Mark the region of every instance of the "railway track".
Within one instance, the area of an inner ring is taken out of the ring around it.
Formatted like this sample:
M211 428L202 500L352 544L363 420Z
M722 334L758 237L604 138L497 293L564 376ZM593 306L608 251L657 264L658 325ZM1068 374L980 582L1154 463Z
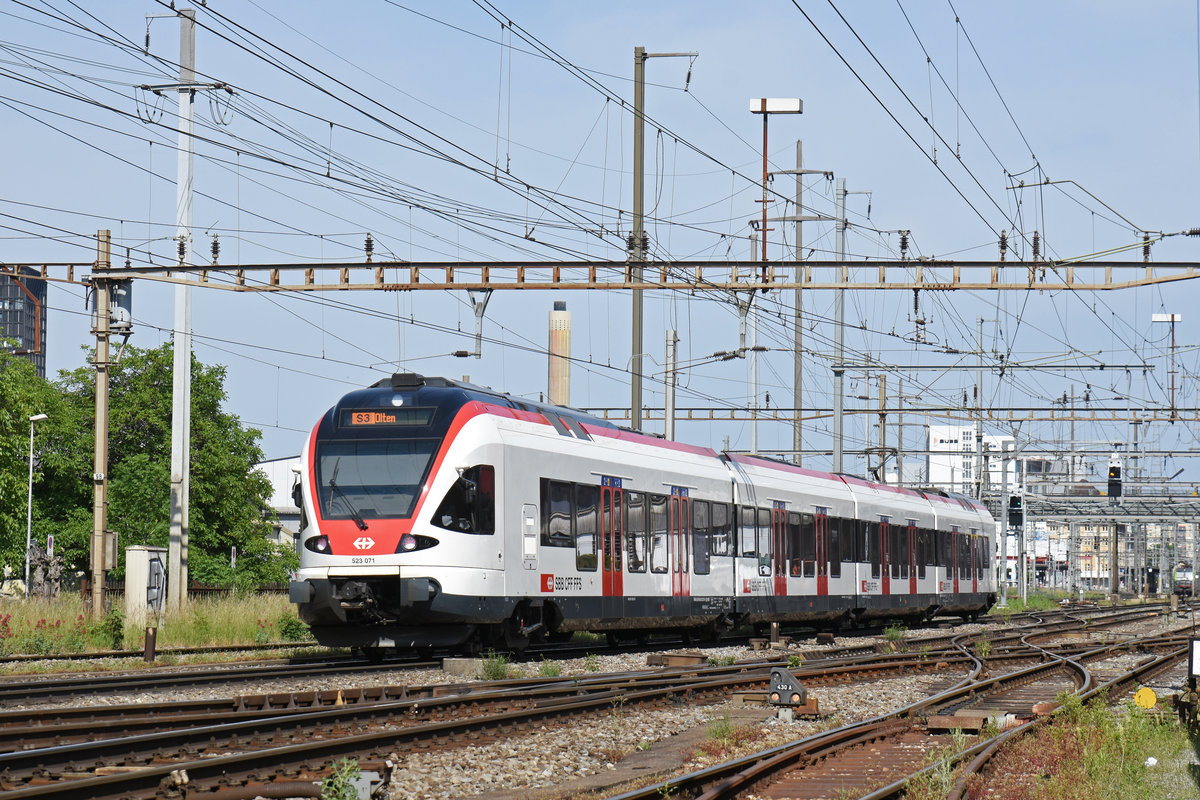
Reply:
M352 756L382 776L387 772L390 753L411 748L445 748L491 740L536 726L566 726L580 715L611 712L614 707L647 708L722 700L732 692L764 687L771 667L786 664L772 657L721 667L695 667L555 679L539 678L479 684L380 687L241 696L218 701L67 708L0 712L0 792L4 798L47 797L217 797L262 790L305 796L337 757ZM1004 668L1009 694L985 693L976 685L957 698L942 697L946 717L997 717L1029 708L1034 697L1018 680L1024 674L1057 674L1061 690L1070 662L1143 648L1179 648L1180 635L1135 643L1126 637L1107 645L1071 640L1049 649L1030 640L1064 636L1072 630L1058 619L1030 621L1015 632L989 631L981 634L993 644L986 662L992 671ZM794 672L810 686L862 682L921 669L960 677L970 670L980 682L984 662L969 650L979 634L922 641L922 652L867 654L857 647L807 658ZM921 737L912 720L929 715L913 711L880 721L880 733L860 729L839 746L867 751L867 742L897 742L896 747L918 759L960 743L948 730L925 730ZM1089 616L1088 629L1130 622L1130 615ZM358 665L354 677L397 666ZM969 685L951 676L948 683ZM895 752L887 760L901 762ZM144 682L144 673L130 676Z
M1104 646L1071 657L1042 649L1048 661L989 678L981 660L975 658L971 675L960 684L936 696L905 708L651 786L619 795L613 800L648 800L668 791L703 800L728 800L753 792L754 796L774 800L882 800L901 797L911 782L938 771L943 774L960 773L952 797L959 800L969 776L981 771L1002 745L1049 719L1048 712L1063 691L1070 691L1087 700L1107 691L1114 698L1156 672L1171 668L1188 654L1179 634ZM1139 647L1167 650L1164 654L1145 658L1137 667L1099 683L1083 662L1104 659L1119 649ZM1035 706L1046 706L1046 716L1032 713Z

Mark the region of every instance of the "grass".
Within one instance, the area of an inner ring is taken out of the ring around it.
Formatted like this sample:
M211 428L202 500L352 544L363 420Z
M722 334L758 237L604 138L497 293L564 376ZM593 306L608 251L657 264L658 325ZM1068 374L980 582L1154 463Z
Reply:
M93 652L117 649L141 649L144 645L144 628L126 624L119 606L111 610L99 621L89 620L82 598L71 593L52 600L22 599L0 601L0 655L24 654L43 655ZM164 613L146 623L157 628L157 646L161 648L263 644L283 641L304 641L312 638L308 628L296 615L294 608L285 595L244 593L225 597L193 600L179 613Z
M1102 699L1084 705L1076 696L1060 697L1063 707L1054 720L1002 752L989 770L991 776L1004 775L1004 781L990 779L988 797L994 800L1037 800L1042 797L1063 800L1123 800L1127 798L1150 800L1197 796L1186 764L1191 745L1186 730L1172 719L1150 713L1131 705L1109 709ZM968 784L968 791L973 797L985 779L974 775ZM1159 762L1154 767L1146 764L1151 756Z
M716 761L725 760L738 754L749 745L761 739L764 734L758 725L733 725L727 710L721 717L713 720L708 727L708 736L698 747L695 756L705 756Z
M490 649L481 661L481 667L480 678L484 680L503 680L510 677L510 661L508 655L501 653L497 653Z

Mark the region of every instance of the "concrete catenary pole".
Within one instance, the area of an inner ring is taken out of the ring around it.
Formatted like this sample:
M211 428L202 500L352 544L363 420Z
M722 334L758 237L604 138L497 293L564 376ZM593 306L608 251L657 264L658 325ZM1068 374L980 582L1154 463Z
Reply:
M190 471L191 348L190 328L191 306L190 286L178 283L175 292L173 363L170 509L170 526L168 546L168 609L175 611L186 603L188 548ZM187 265L191 241L193 144L195 37L195 13L193 9L180 9L180 77L178 123L177 232L180 267Z
M91 592L90 615L93 620L100 619L104 613L103 603L105 578L104 565L105 536L107 521L108 415L109 384L110 286L106 276L95 280L96 304L95 328L96 344L94 365L96 374L95 405L93 524L90 552L90 572ZM111 267L111 234L109 230L99 230L96 272L100 276Z

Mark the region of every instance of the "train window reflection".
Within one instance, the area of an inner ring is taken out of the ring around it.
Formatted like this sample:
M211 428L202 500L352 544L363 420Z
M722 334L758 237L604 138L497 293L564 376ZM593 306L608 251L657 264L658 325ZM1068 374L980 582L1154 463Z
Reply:
M572 484L543 478L541 482L542 522L542 546L569 547L575 546L572 528L573 517L572 508Z
M756 509L749 507L740 507L740 538L739 551L741 556L746 557L756 556Z
M623 493L626 516L625 521L625 531L628 551L627 558L628 571L632 573L644 573L647 568L647 561L645 505L645 495L639 492L625 491Z
M667 531L668 518L667 511L667 497L662 495L651 495L650 503L651 509L651 571L655 573L664 573L668 572Z
M410 516L439 441L435 439L362 439L324 441L319 444L316 458L318 499L322 516L326 519L355 519L405 518Z
M575 486L577 491L576 518L576 539L577 569L583 571L595 571L597 566L597 524L600 492L598 486L579 484Z
M712 527L711 548L711 554L715 556L730 556L734 554L733 549L732 533L729 506L723 503L713 503L712 508L711 523Z

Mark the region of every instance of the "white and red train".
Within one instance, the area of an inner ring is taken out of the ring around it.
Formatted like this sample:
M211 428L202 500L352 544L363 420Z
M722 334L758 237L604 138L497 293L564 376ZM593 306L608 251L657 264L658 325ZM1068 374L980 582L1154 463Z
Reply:
M343 397L315 426L303 451L301 477L293 493L303 515L299 534L300 570L290 588L291 599L322 645L356 647L374 655L387 648L520 648L537 639L565 637L580 629L634 637L658 630L715 635L739 625L781 622L836 627L873 619L922 619L938 613L974 617L996 599L992 549L995 523L983 505L965 497L893 487L747 455L723 453L625 429L566 408L531 402L459 382L410 374L399 375Z

